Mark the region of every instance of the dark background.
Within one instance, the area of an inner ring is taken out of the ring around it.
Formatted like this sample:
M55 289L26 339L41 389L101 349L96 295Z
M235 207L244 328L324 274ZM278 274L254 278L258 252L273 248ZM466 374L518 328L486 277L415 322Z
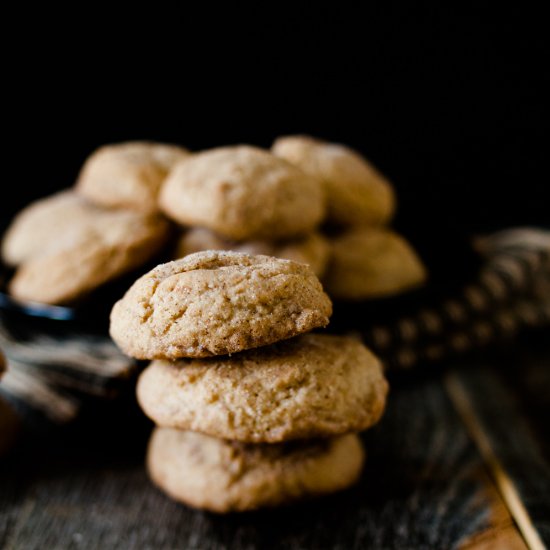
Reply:
M430 239L434 247L444 247L448 236L465 236L514 225L548 225L548 50L546 17L528 7L519 9L493 8L482 3L455 9L384 4L360 10L341 5L323 8L319 5L264 5L260 8L182 4L178 12L164 8L118 13L97 3L77 13L40 8L5 19L7 30L15 31L15 38L6 51L4 119L4 160L6 167L1 214L7 217L31 199L72 184L85 157L99 144L139 138L178 142L194 150L229 143L247 142L267 146L280 134L301 132L348 144L360 150L393 180L400 197L397 227L418 238Z
M409 2L404 8L389 1L358 10L342 4L262 4L260 8L183 3L177 12L152 2L140 11L135 4L118 14L111 5L77 3L59 10L50 5L3 7L2 192L0 196L0 223L32 199L72 184L85 157L101 143L140 138L178 142L194 150L229 143L248 142L266 146L279 134L302 132L349 144L362 152L392 178L400 198L397 227L435 256L441 255L453 273L466 255L455 253L469 235L516 225L548 225L548 17L525 3L510 10L504 3L460 2L460 9ZM158 546L157 534L178 540L213 539L292 544L292 533L303 547L305 524L315 541L350 535L348 547L375 536L410 542L426 532L449 548L449 530L473 525L460 514L471 511L470 494L481 495L477 476L482 464L437 380L421 379L396 391L384 420L387 431L374 431L365 482L353 497L297 515L293 509L279 522L271 516L215 525L207 515L193 516L152 490L141 466L142 439L133 439L139 424L107 409L103 422L94 411L89 418L90 431L76 424L81 439L62 436L63 445L51 440L18 463L21 476L4 469L6 489L0 495L14 511L25 510L28 521L9 521L9 541L54 546L66 533L87 540L151 540ZM472 369L459 369L472 392L474 407L485 412L493 439L509 444L499 458L519 486L534 518L545 518L543 478L534 466L530 435L519 409L541 435L538 420L546 417L547 346L527 344L504 353ZM139 467L125 468L126 452ZM368 499L356 505L365 486ZM511 397L502 393L503 379Z

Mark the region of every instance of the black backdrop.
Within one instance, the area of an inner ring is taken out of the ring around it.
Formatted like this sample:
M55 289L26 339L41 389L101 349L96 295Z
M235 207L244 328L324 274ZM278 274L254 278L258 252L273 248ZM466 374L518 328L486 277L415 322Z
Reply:
M101 143L140 138L174 141L195 149L243 141L266 146L279 134L303 132L353 145L378 165L395 183L400 199L397 227L421 238L431 238L435 247L445 246L446 235L466 235L518 224L549 225L547 159L548 43L544 16L527 7L508 11L501 5L493 9L482 3L458 8L375 6L359 10L340 4L329 7L295 4L290 8L280 4L257 7L184 4L176 12L160 7L114 14L113 8L95 4L73 13L42 7L5 19L14 35L5 54L4 153L2 214L5 218L33 198L72 184L84 157Z

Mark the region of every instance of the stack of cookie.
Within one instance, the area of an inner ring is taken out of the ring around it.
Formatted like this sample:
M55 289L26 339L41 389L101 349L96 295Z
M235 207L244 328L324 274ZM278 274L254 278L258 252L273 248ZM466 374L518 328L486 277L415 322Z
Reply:
M393 216L396 201L392 186L368 161L350 148L301 136L293 136L277 139L270 153L251 146L222 147L196 154L177 164L164 182L159 195L159 205L166 215L185 229L175 253L178 258L204 249L231 250L279 257L307 263L323 281L331 297L343 300L361 300L395 295L423 284L427 274L420 259L405 239L387 227Z
M426 271L420 259L407 241L388 227L396 209L396 197L390 182L370 163L357 152L343 145L325 142L305 136L288 136L277 139L272 146L272 152L288 161L322 182L327 201L326 227L331 247L331 260L323 280L326 289L333 298L353 301L389 297L421 286L426 280Z
M326 207L324 193L320 181L267 151L249 145L239 145L200 152L177 164L163 184L159 196L159 206L167 216L182 227L183 232L176 253L177 258L202 250L228 250L279 257L309 264L319 277L324 273L329 257L329 243L318 230L325 217Z
M173 164L189 155L184 149L170 145L142 142L131 142L100 148L87 160L73 188L35 202L20 212L6 232L2 244L2 261L17 271L9 284L9 293L17 299L59 305L73 303L105 283L141 266L159 252L169 237L169 223L158 213L157 196L161 185Z
M4 400L0 398L0 457L2 457L11 447L16 437L18 431L19 423L18 419L15 413L11 408ZM1 350L0 353L0 380L6 368L6 363Z
M145 413L157 424L149 445L148 466L153 481L173 498L193 506L219 512L240 511L276 505L319 494L337 491L353 484L359 476L365 457L357 433L376 423L384 410L387 387L379 361L361 344L351 338L305 333L328 324L332 306L316 276L307 265L285 260L233 252L205 251L159 266L139 279L114 307L111 316L111 335L122 350L135 358L153 360L139 378L137 397Z
M427 279L424 266L408 242L388 227L394 213L396 200L391 184L361 155L347 147L302 136L291 136L277 139L270 151L247 145L223 147L192 154L180 146L147 142L131 142L101 147L87 159L72 189L37 202L20 213L6 233L2 249L3 262L17 269L8 289L15 298L58 305L73 303L104 283L138 267L157 253L168 239L169 227L162 213L182 229L175 256L179 258L201 250L228 250L274 256L308 264L321 279L331 297L342 300L361 300L395 295L421 285Z

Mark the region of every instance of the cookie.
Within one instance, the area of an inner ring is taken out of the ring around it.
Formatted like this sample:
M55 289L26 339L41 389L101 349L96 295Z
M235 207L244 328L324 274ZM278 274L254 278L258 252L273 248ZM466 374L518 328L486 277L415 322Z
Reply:
M204 228L193 228L183 234L178 243L175 257L180 258L192 253L207 250L230 250L255 255L263 255L286 259L309 265L317 276L321 277L325 270L329 257L330 247L326 238L318 232L313 232L301 238L289 241L272 242L268 241L247 241L240 243L227 240Z
M10 406L4 400L0 398L0 457L6 454L8 450L12 447L19 431L20 423L16 414Z
M394 193L391 185L381 173L357 152L343 145L328 143L305 136L290 136L277 139L271 148L274 154L289 161L313 176L324 181L327 199L328 219L335 224L350 225L379 225L388 223L394 213L395 205Z
M88 226L96 209L72 191L64 191L33 202L22 210L14 219L5 233L2 242L2 259L7 265L15 266L53 249L60 249L80 240L83 233L88 232Z
M174 145L149 142L128 142L100 147L86 161L78 177L76 187L78 192L91 201L101 206L133 209L145 212L154 212L158 209L157 200L159 189L164 179L175 164L189 156L189 152L184 148Z
M195 431L216 437L251 443L272 443L290 440L332 436L367 429L378 421L384 409L388 387L379 361L365 346L353 339L341 336L308 334L279 344L226 357L197 360L155 361L141 374L137 388L138 401L146 414L159 426Z
M175 500L194 507L221 513L251 510L290 503L299 500L342 490L354 484L359 478L364 462L365 454L358 436L354 434L328 439L272 445L249 445L212 438L204 435L158 427L153 433L149 444L147 460L149 475L157 486Z
M66 208L67 216L71 223L47 224L48 216L38 216L33 222L29 216L25 223L16 223L18 227L12 234L17 236L21 243L25 243L25 238L32 240L32 230L41 235L41 226L48 237L42 245L42 250L34 250L35 244L26 246L24 256L33 253L17 270L8 287L10 294L19 299L51 304L65 304L75 301L101 285L140 266L154 256L164 245L169 234L168 222L155 215L148 215L132 211L110 210L96 207L79 198L75 208ZM73 203L62 198L66 206ZM57 211L56 199L51 200ZM73 216L75 209L79 214L78 218Z
M160 265L136 281L123 298L115 304L111 314L111 335L120 348L129 355L141 359L199 357L228 354L273 343L327 325L332 311L332 306L319 281L308 266L290 261L263 256L253 256L235 252L207 251L193 254L183 259Z
M268 239L275 240L291 238L311 232L323 219L325 207L322 183L287 162L256 147L242 145L215 149L196 154L176 166L164 183L160 195L160 205L164 212L175 221L185 225L206 227L226 238L234 240Z
M388 230L373 228L355 228L333 239L331 258L323 282L330 295L336 299L349 300L359 300L392 296L422 285L428 276L422 262L408 242L396 233Z

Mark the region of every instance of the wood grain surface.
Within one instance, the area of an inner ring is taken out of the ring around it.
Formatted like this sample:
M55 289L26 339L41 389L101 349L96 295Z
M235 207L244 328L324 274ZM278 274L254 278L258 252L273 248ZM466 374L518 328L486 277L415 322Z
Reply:
M524 550L528 549L504 501L488 474L479 475L482 488L483 501L488 505L488 521L485 526L474 534L460 545L461 550Z
M455 406L445 376L433 372L421 378L406 375L392 381L392 392L387 412L379 425L363 436L369 455L364 473L357 487L340 494L287 508L240 515L218 516L189 509L170 501L149 483L142 463L149 428L130 397L102 410L91 409L76 426L26 436L18 450L0 466L0 547L8 549L76 548L95 549L268 549L272 548L401 549L522 549L527 547L506 502L493 480L492 473ZM453 367L453 373L465 390L470 407L490 441L502 465L517 488L530 520L543 541L548 542L550 510L548 467L537 426L521 406L526 394L510 382L490 361L477 359ZM549 367L540 354L529 358L525 369ZM509 363L518 357L509 354Z

